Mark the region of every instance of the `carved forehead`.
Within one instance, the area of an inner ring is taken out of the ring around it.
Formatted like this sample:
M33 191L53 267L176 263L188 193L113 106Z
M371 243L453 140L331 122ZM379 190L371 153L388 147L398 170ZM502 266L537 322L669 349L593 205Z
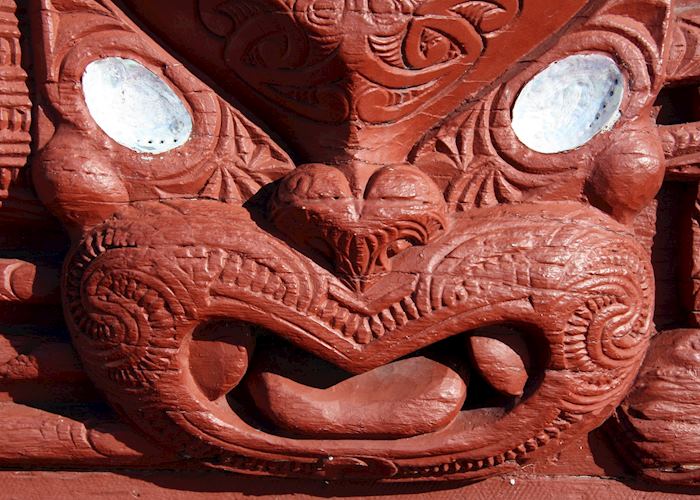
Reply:
M167 17L146 2L127 2L134 13L190 60L196 61L231 93L248 104L309 161L331 161L355 156L374 163L402 162L421 135L459 105L481 93L529 53L567 25L589 2L582 0L563 0L553 9L547 0L520 2L513 0L466 1L452 0L358 0L240 1L180 0L171 7L175 11L199 10L201 24L189 27L188 36L202 37L212 50L198 53ZM393 142L393 148L379 150L379 142ZM301 136L307 132L320 139L308 142Z

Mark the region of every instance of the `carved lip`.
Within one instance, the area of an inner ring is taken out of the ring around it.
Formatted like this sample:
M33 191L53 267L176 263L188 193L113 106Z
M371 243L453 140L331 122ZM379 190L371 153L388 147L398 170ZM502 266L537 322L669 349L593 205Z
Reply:
M584 428L607 417L601 409L614 407L635 376L647 345L653 289L647 253L615 223L597 210L575 203L558 203L556 212L544 210L542 204L503 206L462 215L451 220L458 238L433 244L396 274L422 273L413 293L398 302L380 297L379 314L369 317L333 300L326 292L330 276L251 221L248 213L235 205L199 200L177 200L167 203L133 205L118 222L86 240L87 247L72 255L65 282L66 304L76 304L83 289L99 302L115 284L131 296L134 292L129 279L143 274L154 291L146 301L155 327L149 344L118 343L133 349L148 367L166 347L177 346L195 320L241 319L268 330L348 372L361 374L478 327L513 321L521 325L533 325L551 355L539 385L511 410L501 415L489 408L465 411L441 430L404 439L356 440L289 439L251 426L228 408L209 399L183 409L181 401L192 401L185 371L171 370L155 386L168 415L183 430L238 459L244 446L243 462L233 462L232 470L245 468L250 456L309 464L308 475L318 475L329 455L348 468L376 467L378 477L406 478L425 465L440 466L440 475L485 473L489 467L505 466L540 447L567 437L571 427ZM104 366L105 352L113 352L114 336L99 344L91 336L94 328L78 329L86 309L74 306L70 325L84 360L106 385L122 379L109 377L112 366ZM600 387L590 385L590 371L578 369L577 360L591 355L604 374L614 365L620 377ZM643 310L630 314L617 301L585 300L591 294L623 289ZM121 390L112 393L121 406L137 411L143 401L141 393ZM592 349L578 341L573 352L562 348L568 338L578 339L582 327L593 330ZM583 281L563 273L568 270L578 276L580 262L586 262L586 273L606 280ZM502 382L501 373L487 372L502 390L520 394L521 388ZM618 334L623 316L634 330L620 339ZM502 248L516 250L501 260ZM563 325L551 318L573 317ZM170 351L183 356L188 350L177 348ZM92 260L87 276L83 262ZM545 259L534 259L545 248ZM522 268L517 262L537 263ZM184 332L173 334L173 324ZM601 260L586 258L601 253ZM237 231L229 231L233 220Z

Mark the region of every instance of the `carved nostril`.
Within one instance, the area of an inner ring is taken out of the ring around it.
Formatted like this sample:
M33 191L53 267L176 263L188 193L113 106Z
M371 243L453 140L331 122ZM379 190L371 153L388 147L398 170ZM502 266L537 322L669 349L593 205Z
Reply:
M430 177L417 168L410 165L395 166L385 167L377 171L369 180L365 191L365 199L392 200L410 200L422 202L426 202L431 205L440 205L445 202L443 195Z
M346 166L345 170L320 164L310 164L298 168L283 181L271 202L270 211L272 220L279 230L304 249L313 249L331 260L339 277L351 288L368 289L377 277L391 270L392 258L412 247L429 243L441 235L447 224L446 206L442 192L425 173L410 165L401 165L386 167L364 164ZM349 179L357 189L358 194L353 193Z
M387 257L391 258L397 255L411 247L416 246L420 244L417 240L408 238L404 238L394 242L388 247L387 252Z
M348 181L344 174L335 168L319 164L310 164L299 167L284 181L280 187L280 195L284 198L301 198L309 200L338 200L352 197Z

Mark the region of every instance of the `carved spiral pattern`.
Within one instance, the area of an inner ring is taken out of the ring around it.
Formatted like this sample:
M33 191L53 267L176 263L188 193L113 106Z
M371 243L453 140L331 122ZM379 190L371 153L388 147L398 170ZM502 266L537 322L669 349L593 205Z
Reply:
M172 315L183 313L177 309L180 304L173 304L163 283L151 276L131 271L107 271L98 268L88 277L84 294L87 317L81 322L81 326L94 344L98 344L104 349L103 354L109 366L109 377L132 386L148 382L155 369L159 370L167 368L168 360L167 351L176 347L176 333ZM158 330L158 337L168 338L172 339L172 345L164 345L154 350L151 345L157 335L154 330Z
M109 379L120 385L132 388L152 385L162 371L169 369L170 361L181 341L181 335L177 328L178 321L182 322L189 314L177 296L186 297L184 286L162 267L157 273L135 270L124 263L137 261L147 262L154 257L149 252L116 245L105 245L105 234L97 232L91 243L82 247L74 256L72 270L66 277L66 306L70 312L69 320L82 337L76 340L80 346L85 342L93 353L89 359L104 369Z
M591 371L602 367L611 370L628 364L630 360L641 357L647 348L651 323L650 306L653 302L653 285L648 281L649 272L638 259L634 259L628 254L613 252L607 253L603 256L599 256L593 264L601 269L600 276L605 276L605 281L601 282L600 277L575 286L573 291L584 290L598 293L594 297L587 299L574 313L570 318L565 329L565 366L570 369L586 371ZM634 268L633 274L628 272Z
M483 53L486 36L506 27L522 11L518 0L430 0L422 1L372 0L361 6L338 1L296 0L289 2L278 1L273 8L263 9L250 2L199 0L198 5L202 22L210 32L227 37L225 58L228 66L237 71L268 99L302 116L321 122L339 123L348 120L354 110L367 123L381 123L408 115L416 109L418 97L437 92L456 76L451 66L466 71ZM366 47L362 56L344 50L344 42L355 44L359 42ZM348 80L338 69L341 65L357 67L357 74ZM347 29L347 23L359 23L352 29ZM356 80L359 85L348 85L349 80ZM329 76L318 80L321 73Z

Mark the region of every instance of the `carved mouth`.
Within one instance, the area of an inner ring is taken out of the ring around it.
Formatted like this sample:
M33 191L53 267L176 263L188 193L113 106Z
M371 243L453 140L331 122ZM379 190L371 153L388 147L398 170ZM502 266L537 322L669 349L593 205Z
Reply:
M456 337L393 362L360 374L351 374L298 348L272 337L260 339L249 371L239 386L228 397L229 403L250 425L275 435L296 439L392 440L437 433L446 438L454 432L491 423L501 417L524 397L533 392L542 378L535 375L541 371L540 362L531 360L524 334L507 327L492 327Z
M543 216L541 206L500 207L452 218L449 233L426 245L406 250L395 258L393 270L365 293L352 292L335 277L257 226L241 208L199 200L137 206L114 226L101 227L74 252L64 284L71 329L85 365L117 405L130 409L134 422L180 453L229 470L278 475L404 479L446 477L475 477L511 466L552 442L552 446L602 421L627 391L644 354L650 331L651 288L646 252L624 235L610 240L615 226L587 207L558 205L558 217ZM312 379L304 379L274 360L284 340L313 355L290 355ZM324 380L322 358L345 371ZM519 335L490 329L496 324L517 326ZM255 390L254 377L274 379ZM236 233L226 231L232 220L238 224ZM350 424L364 418L364 431ZM531 353L539 353L548 359L529 359ZM541 250L546 241L548 252L542 261ZM591 221L609 226L594 230ZM380 426L370 429L370 416ZM160 401L152 408L143 401Z

